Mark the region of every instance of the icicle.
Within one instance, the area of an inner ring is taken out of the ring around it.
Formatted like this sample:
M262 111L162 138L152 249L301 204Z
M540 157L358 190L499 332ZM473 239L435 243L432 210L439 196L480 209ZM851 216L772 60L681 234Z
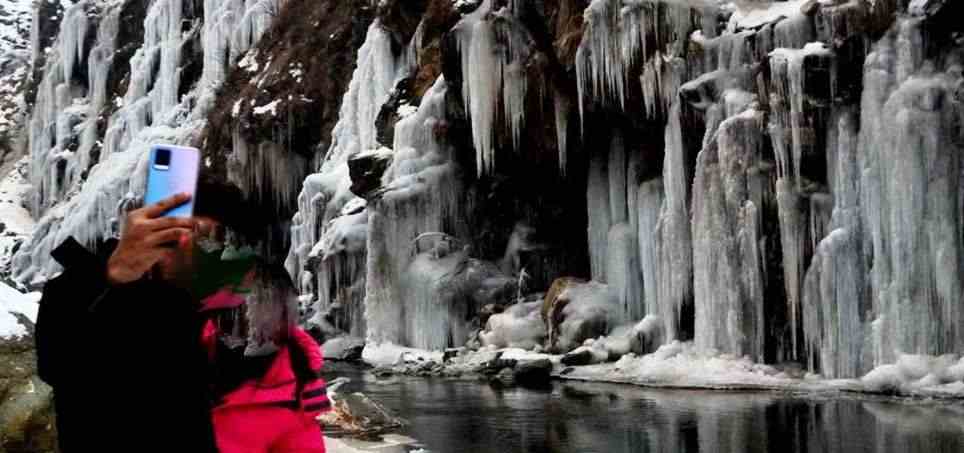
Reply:
M760 225L758 195L754 188L762 176L751 171L759 164L763 140L762 113L752 109L721 122L717 133L699 155L694 185L692 226L695 300L695 339L697 346L750 357L759 360L763 358L763 258L758 246Z
M599 104L626 110L630 70L648 62L652 57L654 69L660 72L659 66L666 43L681 39L685 40L696 26L697 8L710 8L710 4L646 0L593 0L584 12L584 34L576 55L576 70L580 117L585 121L586 101L592 99ZM655 92L667 92L671 96L675 94L674 87L659 87L663 81L655 79L657 72L652 72L647 76L645 67L642 71L644 96L644 102L649 105L657 99Z
M88 2L82 1L68 7L65 11L61 26L62 32L60 38L63 78L66 82L71 80L79 62L84 58L85 50L85 40L88 29Z
M589 173L587 185L587 204L589 219L588 231L589 241L589 250L592 278L597 281L605 282L607 260L608 238L611 222L609 179L607 170L608 166L605 157L594 156L591 160L589 166Z
M464 323L468 301L454 297L443 281L458 285L456 275L463 266L476 266L461 249L460 239L468 236L467 220L461 212L469 212L471 207L463 205L460 173L452 161L455 150L440 140L435 130L446 123L446 81L440 77L424 96L417 112L404 118L396 124L393 161L383 177L383 195L370 211L368 250L368 276L365 294L365 316L368 327L367 336L370 341L385 341L425 348L436 348L465 343L468 331ZM435 239L434 254L419 249L415 241L422 233L445 232L431 236Z
M526 65L532 53L532 38L514 16L512 10L505 8L494 11L494 0L486 0L477 10L463 18L454 29L461 56L463 82L462 91L465 106L472 123L473 144L476 150L477 167L479 174L491 174L495 167L495 150L498 145L497 130L500 107L505 123L506 133L514 150L521 148L521 137L525 119L525 109L528 92L528 77Z
M555 119L555 123L559 156L559 162L560 174L565 176L567 171L568 157L568 124L571 106L569 100L560 93L556 92L553 97L554 103Z
M367 254L366 250L368 210L363 201L350 191L351 183L348 167L348 160L369 151L391 157L391 149L373 150L377 145L375 124L378 113L394 86L398 73L407 67L405 61L399 61L392 51L392 38L376 20L369 28L366 38L357 55L357 65L342 101L339 119L332 132L332 144L325 155L319 172L308 176L298 198L298 212L292 225L292 245L285 265L293 275L309 274L308 283L300 288L305 295L313 293L315 301L315 324L321 324L321 317L332 309L341 309L346 315L337 318L347 322L342 327L355 336L365 336L369 331L369 321L365 312ZM271 179L282 182L285 170L278 167ZM261 151L257 155L268 156L272 154ZM288 177L288 181L296 182L301 179ZM381 324L375 322L375 332ZM395 130L403 127L400 121ZM241 167L251 169L250 164ZM236 143L244 142L239 138Z
M35 235L21 247L15 259L14 277L20 281L40 284L59 267L49 256L50 250L69 235L88 245L116 231L120 201L142 194L146 175L148 150L153 143L191 143L202 128L212 102L194 102L200 99L212 99L223 78L207 78L186 95L180 98L181 50L194 33L183 30L185 8L182 0L156 0L149 5L145 19L143 46L131 57L128 89L118 109L108 121L100 161L82 185L79 176L89 164L89 153L96 145L95 116L107 101L106 80L119 22L117 18L124 2L104 5L105 11L93 48L88 53L84 43L89 19L80 13L87 1L72 6L52 52L48 57L44 78L38 86L36 105L30 124L31 178L35 187L32 203L32 213L40 218ZM207 22L209 18L242 17L225 12L244 9L244 3L233 0L205 0L205 53L203 75L225 74L226 58L211 58L209 51L217 52L217 46L207 47L210 42L225 42L237 24L231 20ZM70 80L78 66L87 66L86 83L72 85ZM67 146L79 137L80 146L75 154ZM57 162L67 160L69 170L61 174Z

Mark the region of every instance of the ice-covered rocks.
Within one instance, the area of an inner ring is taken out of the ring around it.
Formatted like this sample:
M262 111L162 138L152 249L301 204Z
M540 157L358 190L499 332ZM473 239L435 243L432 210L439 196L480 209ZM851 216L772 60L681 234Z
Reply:
M572 279L562 279L555 281L546 296L542 311L548 333L546 348L551 351L569 351L582 344L586 339L595 338L605 334L613 327L619 317L619 307L608 286L597 282L583 282Z
M361 359L363 350L365 346L364 339L345 336L341 336L327 340L323 343L322 348L323 355L326 360L331 360L352 361Z
M540 314L540 309L544 303L540 301L526 303L518 303L511 306L501 313L494 314L489 317L484 328L479 334L482 346L494 346L498 348L512 347L532 350L537 347L543 347L546 329Z

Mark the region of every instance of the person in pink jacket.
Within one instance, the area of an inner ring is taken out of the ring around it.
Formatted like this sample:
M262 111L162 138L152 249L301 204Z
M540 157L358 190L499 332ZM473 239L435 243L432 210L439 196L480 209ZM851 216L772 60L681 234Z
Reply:
M325 382L319 376L323 363L321 348L304 330L296 326L297 312L296 293L289 277L283 268L256 263L240 285L228 286L205 299L202 309L211 315L202 335L202 343L207 348L212 369L212 389L217 398L212 413L216 442L221 453L325 453L324 439L316 416L330 409Z

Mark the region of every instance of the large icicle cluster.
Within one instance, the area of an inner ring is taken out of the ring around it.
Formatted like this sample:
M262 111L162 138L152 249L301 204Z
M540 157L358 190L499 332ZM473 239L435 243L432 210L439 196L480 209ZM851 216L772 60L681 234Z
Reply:
M356 70L342 102L339 120L332 133L333 141L318 172L307 176L298 199L298 211L292 224L292 245L286 263L289 272L298 276L303 294L314 294L317 299L312 303L315 315L312 324L325 325L324 316L338 310L346 313L347 325L332 326L362 337L365 333L364 297L365 293L369 210L365 200L352 193L348 160L364 153L378 151L375 122L382 105L387 99L400 69L406 67L405 56L393 54L391 35L376 21L369 28L366 40L359 50Z
M496 149L502 145L519 151L526 110L526 101L529 90L528 65L532 56L532 38L516 17L522 7L512 6L494 10L495 0L485 0L475 11L465 17L454 29L461 57L462 93L467 112L472 121L473 142L476 150L477 160L476 164L479 174L490 174L494 172ZM507 136L512 140L508 143L500 143L498 137ZM546 81L542 80L534 91L538 93ZM496 128L503 124L505 134Z
M286 266L297 279L314 324L374 341L436 349L480 341L493 345L534 345L552 335L551 307L542 307L542 328L526 334L521 326L538 326L535 302L555 277L590 278L607 316L595 325L614 347L595 348L612 361L642 325L669 344L662 348L701 357L735 356L738 362L802 362L809 370L829 377L859 377L876 368L874 383L905 370L909 357L964 353L961 271L964 264L964 49L949 16L963 11L955 2L817 1L591 0L583 11L567 11L579 2L494 1L443 3L414 25L407 2L378 2L329 146L313 163L284 149L285 139L250 140L236 127L228 160L229 177L252 194L269 193L284 202L300 189ZM130 61L130 82L122 98L108 92L119 23L117 2L80 1L64 13L64 29L48 58L30 125L32 210L42 217L37 233L15 258L16 275L22 282L41 281L57 269L47 258L50 248L70 233L87 242L110 232L118 202L139 192L147 144L156 141L189 142L214 102L215 90L237 59L250 63L259 57L251 51L283 2L278 0L205 0L202 19L187 1L157 0L150 5L144 22L144 44ZM188 45L200 40L205 59L197 86L183 86ZM935 370L913 378L915 385L957 376ZM279 104L251 105L284 121ZM559 232L532 227L533 219L551 218ZM579 210L561 210L553 195L579 193L564 200ZM97 119L105 110L116 111L103 125ZM569 124L577 112L582 116L578 132ZM580 240L578 253L559 249ZM537 286L526 280L547 270ZM540 154L556 145L559 158ZM480 337L473 330L491 321Z
M35 234L14 257L14 277L24 283L40 283L58 270L48 253L70 235L87 244L116 233L118 208L121 203L143 193L147 152L152 143L191 144L202 129L211 100L231 62L223 57L225 48L234 56L243 53L259 37L251 31L242 39L233 38L239 27L252 28L250 9L266 7L262 3L239 0L205 0L203 17L183 0L160 0L150 3L143 25L143 44L130 59L127 92L111 100L105 85L111 70L129 62L112 62L121 12L127 2L104 2L84 0L69 7L52 53L47 57L30 124L30 180L34 187L32 213L40 218ZM183 67L189 63L183 51L199 33L204 44L203 75L192 87L181 84L196 82L181 79ZM107 102L117 107L101 130L97 120ZM264 30L263 20L256 30Z

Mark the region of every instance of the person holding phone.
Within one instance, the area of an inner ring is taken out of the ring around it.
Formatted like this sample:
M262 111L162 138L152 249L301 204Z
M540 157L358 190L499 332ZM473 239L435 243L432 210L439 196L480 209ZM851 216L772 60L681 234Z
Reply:
M39 377L53 387L60 452L217 452L211 419L212 395L210 390L208 357L200 341L206 321L198 306L206 295L198 291L198 284L210 270L198 265L198 241L200 237L221 239L226 228L251 238L257 230L248 219L253 210L236 187L202 177L194 193L176 193L128 213L119 240L112 239L98 243L92 252L70 237L51 253L65 270L45 285L36 324L37 364ZM167 215L190 203L192 212Z

